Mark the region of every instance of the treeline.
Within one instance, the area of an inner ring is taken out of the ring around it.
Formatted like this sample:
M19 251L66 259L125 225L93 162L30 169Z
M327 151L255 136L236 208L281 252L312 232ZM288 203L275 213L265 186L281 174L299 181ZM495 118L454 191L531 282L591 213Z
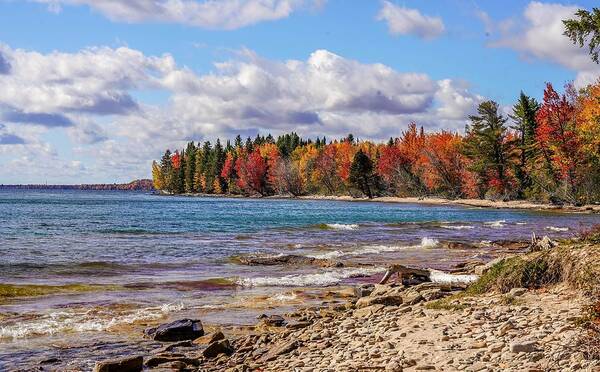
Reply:
M578 204L600 201L600 82L577 92L570 83L563 94L558 93L551 84L547 84L542 103L522 93L508 116L503 115L497 103L489 100L480 104L476 115L471 116L464 135L448 131L426 132L412 123L400 136L383 143L356 140L352 135L329 141L325 138L305 139L293 132L275 138L270 135L243 140L239 135L234 141L196 144L191 141L185 149L165 152L160 162L153 162L152 169L154 188L170 193L187 193L264 195L285 194L289 195L316 194L366 196L439 196L451 198L527 199L544 202Z
M59 185L37 184L13 185L4 185L0 184L0 189L12 189L35 190L42 190L46 189L51 190L110 190L117 191L115 190L126 191L151 191L154 189L152 180L146 179L141 179L139 180L135 180L131 182L123 184L91 184L69 185Z

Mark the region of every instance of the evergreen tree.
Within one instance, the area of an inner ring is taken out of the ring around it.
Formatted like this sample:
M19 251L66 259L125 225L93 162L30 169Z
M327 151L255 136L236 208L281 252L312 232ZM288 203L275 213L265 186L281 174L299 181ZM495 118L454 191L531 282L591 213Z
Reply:
M160 167L163 179L163 189L170 192L174 191L169 187L172 185L171 181L172 175L172 171L171 150L167 149L161 160Z
M370 198L373 198L372 190L374 185L373 163L369 157L360 149L355 155L350 169L349 180L352 185L361 191Z
M238 134L235 139L234 146L234 147L238 149L242 147L242 139L240 135Z
M190 142L187 146L185 153L185 158L186 156L185 163L186 167L185 168L185 193L193 193L195 190L194 185L195 167L196 163L195 161L196 151L196 147L194 142Z
M214 188L217 189L221 192L224 192L226 189L226 183L222 180L221 175L221 171L225 162L226 154L220 142L220 139L217 139L213 151L213 158L211 164L211 170L213 177L213 185L218 185L219 186Z
M213 188L214 176L214 168L212 167L213 161L213 155L212 146L210 141L205 141L203 145L202 150L203 156L201 166L201 172L202 176L201 179L203 191L206 193L212 193Z
M583 9L578 10L575 14L576 18L572 19L564 20L565 30L564 35L570 38L573 43L582 47L587 44L591 58L595 63L600 63L599 52L600 54L600 8L593 8L591 12Z
M176 180L177 178L176 184L176 188L175 192L179 194L184 193L185 191L185 187L186 165L186 155L184 150L182 150L180 160L180 166L178 170Z
M203 176L202 169L204 162L204 153L202 148L197 148L195 156L194 179L194 192L204 192L203 185Z
M464 143L464 153L472 160L471 170L475 172L479 177L479 191L480 197L483 197L489 186L493 185L504 198L509 190L507 173L509 165L513 143L508 141L506 124L507 119L498 112L498 104L493 101L487 101L481 103L478 108L478 115L474 115L470 116L471 124L467 129L467 134Z
M519 183L519 187L517 194L519 198L524 198L526 190L532 186L532 180L530 174L531 164L535 157L535 144L536 116L540 106L537 101L521 92L518 102L513 107L513 114L509 117L516 123L513 127L517 132L519 136L519 143L518 147L520 160L518 166L515 167L515 175Z

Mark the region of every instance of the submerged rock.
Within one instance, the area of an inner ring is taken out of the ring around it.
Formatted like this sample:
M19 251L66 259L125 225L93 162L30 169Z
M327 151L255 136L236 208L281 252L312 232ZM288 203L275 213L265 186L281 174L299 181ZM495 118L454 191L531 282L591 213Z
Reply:
M298 255L286 255L282 256L263 257L257 256L242 256L237 258L238 262L241 264L252 266L268 266L279 265L302 266L334 267L342 267L344 266L342 262Z
M133 356L135 357L130 357L96 362L93 372L135 372L142 371L143 367L143 356Z
M170 323L159 325L161 326L146 329L144 333L148 336L157 341L176 342L176 341L193 340L198 338L204 335L204 331L200 320L182 319Z

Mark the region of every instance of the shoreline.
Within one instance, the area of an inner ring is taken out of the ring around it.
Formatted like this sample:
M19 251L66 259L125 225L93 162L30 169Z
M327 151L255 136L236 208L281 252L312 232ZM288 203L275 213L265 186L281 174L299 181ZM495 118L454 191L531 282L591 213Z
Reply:
M406 204L415 204L435 206L443 206L447 205L454 206L470 207L486 209L514 209L544 211L563 213L600 213L600 205L588 204L580 206L570 205L557 205L531 202L524 200L498 201L483 199L449 199L437 197L395 197L389 196L370 198L357 198L347 195L335 196L337 195L316 195L288 196L284 195L262 196L248 196L232 194L211 194L197 193L169 194L158 191L155 195L164 196L173 196L240 199L261 200L319 200L349 202L370 202Z

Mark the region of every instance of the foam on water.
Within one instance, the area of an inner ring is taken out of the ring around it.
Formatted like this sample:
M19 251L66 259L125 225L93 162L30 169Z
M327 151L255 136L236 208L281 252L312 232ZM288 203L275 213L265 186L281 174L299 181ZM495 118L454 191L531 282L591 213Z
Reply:
M131 324L142 321L149 321L158 320L170 313L180 311L184 309L184 305L180 303L178 304L165 304L159 307L146 308L135 311L131 313L114 316L110 310L104 311L90 310L83 312L68 312L62 311L52 312L41 317L30 321L22 321L12 324L4 326L0 326L0 340L5 339L15 339L64 333L73 332L105 331L119 325Z
M245 278L238 280L238 284L245 287L268 287L272 286L293 287L322 286L329 286L337 284L348 278L363 277L373 275L377 273L384 272L385 268L354 268L309 274L288 275L280 277L267 277Z
M492 228L501 228L505 226L506 220L497 220L499 221L495 221L485 222L485 225Z
M436 239L424 237L418 245L370 245L349 251L345 251L337 250L321 254L309 255L309 257L320 259L330 259L348 256L357 256L390 252L395 252L408 249L427 248L431 248L436 247L440 242Z
M468 225L441 225L442 228L459 230L468 229L474 229L474 226Z
M565 227L559 227L551 226L547 226L546 229L549 230L557 232L564 232L569 230L569 228Z
M431 270L430 278L432 282L440 283L445 284L469 284L474 282L478 279L478 275L456 275L443 272L435 270Z
M326 224L327 227L331 229L338 230L355 230L359 228L359 225L357 224L342 224L335 223L331 224Z

